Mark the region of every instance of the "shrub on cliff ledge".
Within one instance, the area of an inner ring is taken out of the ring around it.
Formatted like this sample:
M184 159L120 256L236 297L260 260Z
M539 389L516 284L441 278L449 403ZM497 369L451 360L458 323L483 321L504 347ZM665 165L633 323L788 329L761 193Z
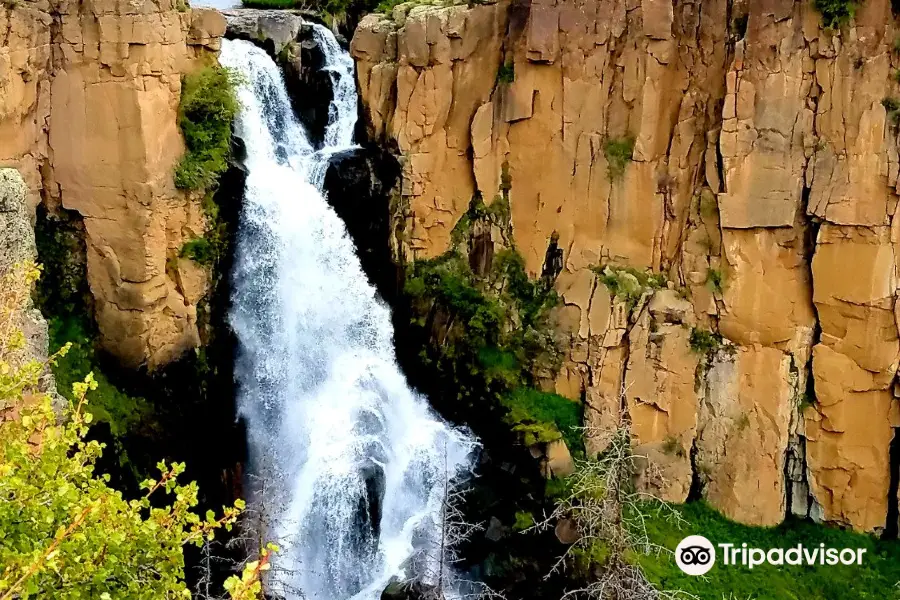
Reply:
M503 398L501 402L509 411L504 420L516 431L522 434L526 445L550 442L561 438L565 440L567 447L573 452L580 453L584 450L581 431L582 419L582 408L580 404L559 395L527 387L517 389Z
M815 6L822 16L823 22L823 26L827 28L837 28L849 21L854 15L859 3L855 0L815 0Z
M604 150L608 165L609 178L614 181L621 179L624 175L627 165L632 161L635 144L635 138L631 135L620 138L612 138L607 141Z
M227 168L227 162L230 152L231 126L240 106L235 91L240 79L236 73L218 65L210 65L183 77L179 112L179 122L184 138L187 151L176 168L175 177L176 186L181 189L209 189L215 186L219 177Z
M513 424L545 425L547 429L557 429L553 439L569 433L581 410L577 404L551 394L542 394L534 389L536 372L550 371L558 353L548 321L550 309L559 302L555 292L543 282L531 280L525 271L522 257L512 249L498 252L488 273L483 278L474 273L465 257L454 251L430 260L416 261L405 285L405 292L413 301L413 326L428 342L420 357L424 364L434 368L436 376L446 382L445 388L458 391L456 400L472 406L484 406L487 401L506 410L519 409L509 418Z

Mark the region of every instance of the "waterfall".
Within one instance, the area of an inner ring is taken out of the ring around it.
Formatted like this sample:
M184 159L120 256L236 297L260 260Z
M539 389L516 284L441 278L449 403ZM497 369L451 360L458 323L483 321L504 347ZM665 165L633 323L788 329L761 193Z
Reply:
M243 74L239 97L242 107L235 128L246 147L246 190L237 233L230 321L239 343L235 369L239 414L247 424L251 474L265 483L268 504L276 510L269 534L283 546L275 559L274 591L283 597L333 600L377 598L392 576L415 577L440 535L439 520L447 479L468 472L475 440L434 416L426 400L410 389L396 362L390 313L367 280L344 225L324 199L323 180L329 157L352 144L358 106L352 61L327 29L316 26L314 36L324 53L335 91L323 144L310 140L292 110L280 70L264 51L245 41L223 41L220 63Z

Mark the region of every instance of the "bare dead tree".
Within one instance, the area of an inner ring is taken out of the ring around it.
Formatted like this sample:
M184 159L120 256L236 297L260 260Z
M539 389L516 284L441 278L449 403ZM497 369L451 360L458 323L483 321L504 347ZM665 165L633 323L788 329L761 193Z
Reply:
M433 542L425 545L414 560L416 576L401 583L408 588L415 588L412 594L425 600L445 600L450 597L471 600L506 600L505 596L483 582L468 580L455 567L461 560L460 550L464 544L476 534L484 529L484 523L472 523L467 520L463 511L467 489L460 486L449 469L447 448L445 443L442 498L437 533Z
M562 599L579 596L594 600L667 600L696 598L690 594L680 591L659 590L648 580L640 566L627 559L628 554L660 555L671 551L653 542L648 534L647 521L651 515L682 523L683 519L673 507L636 488L633 483L636 470L636 461L647 458L633 454L629 431L627 425L609 432L604 442L606 449L594 460L577 460L575 473L569 477L569 491L557 502L554 511L527 531L547 531L563 521L575 529L575 540L553 566L546 577L564 572L573 562L577 553L582 552L589 556L598 548L605 549L607 558L603 565L596 569L597 579L580 588L567 592ZM591 435L603 437L595 430Z
M458 598L468 600L508 600L504 593L496 591L484 582L467 580L462 580Z
M214 549L214 544L218 544L216 541L206 539L201 549L201 556L199 568L200 576L194 588L194 597L198 600L223 600L224 596L211 594L211 589L215 589L213 583L214 565L220 560L224 561L225 559L218 556Z
M213 582L214 573L223 570L240 574L249 562L257 560L263 551L272 543L282 551L289 550L297 541L297 535L276 534L276 522L282 531L291 529L275 507L279 505L277 491L269 478L250 475L249 480L252 495L235 526L234 533L224 545L215 540L207 541L201 549L200 576L194 590L197 600L224 600L228 597L211 595L210 591L215 589ZM262 582L267 597L276 598L285 597L304 598L303 592L294 582L298 573L296 566L287 566L281 561L277 561L277 557L269 563Z
M253 490L251 499L237 524L237 534L229 542L230 548L242 548L245 558L236 566L239 571L243 569L246 563L258 557L263 549L274 543L282 552L286 552L299 543L299 535L284 532L295 531L299 528L291 527L292 523L286 521L279 508L282 504L277 487L269 477L250 475L250 483ZM278 560L277 552L275 558L271 561L263 579L263 585L266 592L274 597L305 598L303 591L295 582L298 574L298 566ZM269 469L262 468L262 472L273 472Z

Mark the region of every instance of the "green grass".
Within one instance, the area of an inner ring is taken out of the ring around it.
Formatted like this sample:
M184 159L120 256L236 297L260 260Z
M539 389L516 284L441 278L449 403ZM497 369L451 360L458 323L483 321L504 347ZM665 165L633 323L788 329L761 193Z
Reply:
M900 579L900 544L896 541L882 541L867 535L853 533L794 519L774 528L749 527L730 521L702 502L677 507L688 523L681 529L659 517L651 517L647 528L653 541L671 550L687 535L697 534L705 536L714 544L723 543L746 544L767 550L771 548L789 548L800 543L808 547L816 547L823 542L826 547L845 548L863 548L867 550L861 566L758 566L751 570L742 566L722 566L720 552L716 564L705 577L694 577L683 574L676 566L673 555L642 556L639 560L650 580L663 589L679 589L695 594L702 600L720 600L727 598L766 600L886 600L900 598L896 584Z
M72 346L66 356L61 358L52 369L55 378L58 391L69 400L73 402L72 384L83 381L88 373L93 372L98 388L89 394L87 411L93 415L95 421L107 423L113 436L122 436L147 421L153 413L152 407L144 398L131 396L119 390L103 372L98 363L93 336L89 333L89 328L77 318L50 318L50 350L55 352L67 342L71 342Z
M524 434L526 445L563 439L572 453L583 451L582 434L580 428L582 424L582 408L580 404L559 395L526 387L517 389L501 400L509 411L506 418L507 422L512 425L514 430Z
M612 138L607 141L604 150L608 165L608 172L611 180L614 181L621 179L624 175L627 166L632 160L635 144L635 138L632 136L626 136L621 138Z
M486 377L490 379L503 381L507 385L511 387L518 385L521 379L521 374L522 366L518 356L514 352L493 346L486 346L477 350L477 355L478 361Z
M187 150L176 168L175 183L178 188L191 190L208 189L215 187L219 177L228 167L228 159L230 155L231 127L240 105L235 92L240 79L236 73L218 65L209 65L183 77L179 116L179 122Z

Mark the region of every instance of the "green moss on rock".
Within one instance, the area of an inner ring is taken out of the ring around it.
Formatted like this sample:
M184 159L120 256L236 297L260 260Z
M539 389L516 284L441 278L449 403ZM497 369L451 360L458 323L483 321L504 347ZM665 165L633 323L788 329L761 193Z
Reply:
M581 431L582 421L582 408L581 404L556 394L527 387L523 387L515 390L503 398L502 403L509 411L505 419L514 429L524 435L524 441L527 445L550 442L563 438L571 452L583 451L583 444Z
M615 181L622 178L628 165L632 161L635 145L635 138L629 135L621 138L612 138L607 141L605 145L604 150L608 165L608 173L611 180Z
M564 439L572 452L581 449L581 404L538 389L537 373L554 371L558 365L559 355L549 321L549 311L559 303L550 281L529 278L522 256L514 249L506 248L491 255L490 266L483 275L476 275L467 256L454 250L434 259L415 262L406 280L405 292L413 301L412 325L430 341L419 358L456 392L458 402L473 407L489 403L501 410L504 422L528 445ZM487 207L477 197L455 228L454 247L467 248L474 222L487 222L501 227L508 212L507 199L500 197Z
M37 284L34 296L36 305L48 320L50 337L49 350L53 354L68 342L72 344L69 352L52 367L58 391L72 401L72 384L82 381L92 371L99 386L91 395L89 410L97 422L106 423L113 437L122 436L140 426L148 426L153 411L146 399L125 394L108 378L100 363L97 347L97 332L92 313L92 299L86 277L86 252L81 221L77 213L61 209L55 214L49 216L41 206L38 212L35 231L38 259L42 266L42 275Z
M70 316L68 317L52 317L49 322L51 352L55 352L67 342L71 342L71 347L65 356L59 359L52 368L58 391L70 401L76 400L72 394L72 385L84 380L88 373L93 373L98 385L97 389L91 393L88 411L92 414L95 421L108 424L111 434L117 438L140 427L152 427L151 422L154 411L149 402L144 398L130 395L122 391L108 378L100 364L96 348L96 335L85 321Z

